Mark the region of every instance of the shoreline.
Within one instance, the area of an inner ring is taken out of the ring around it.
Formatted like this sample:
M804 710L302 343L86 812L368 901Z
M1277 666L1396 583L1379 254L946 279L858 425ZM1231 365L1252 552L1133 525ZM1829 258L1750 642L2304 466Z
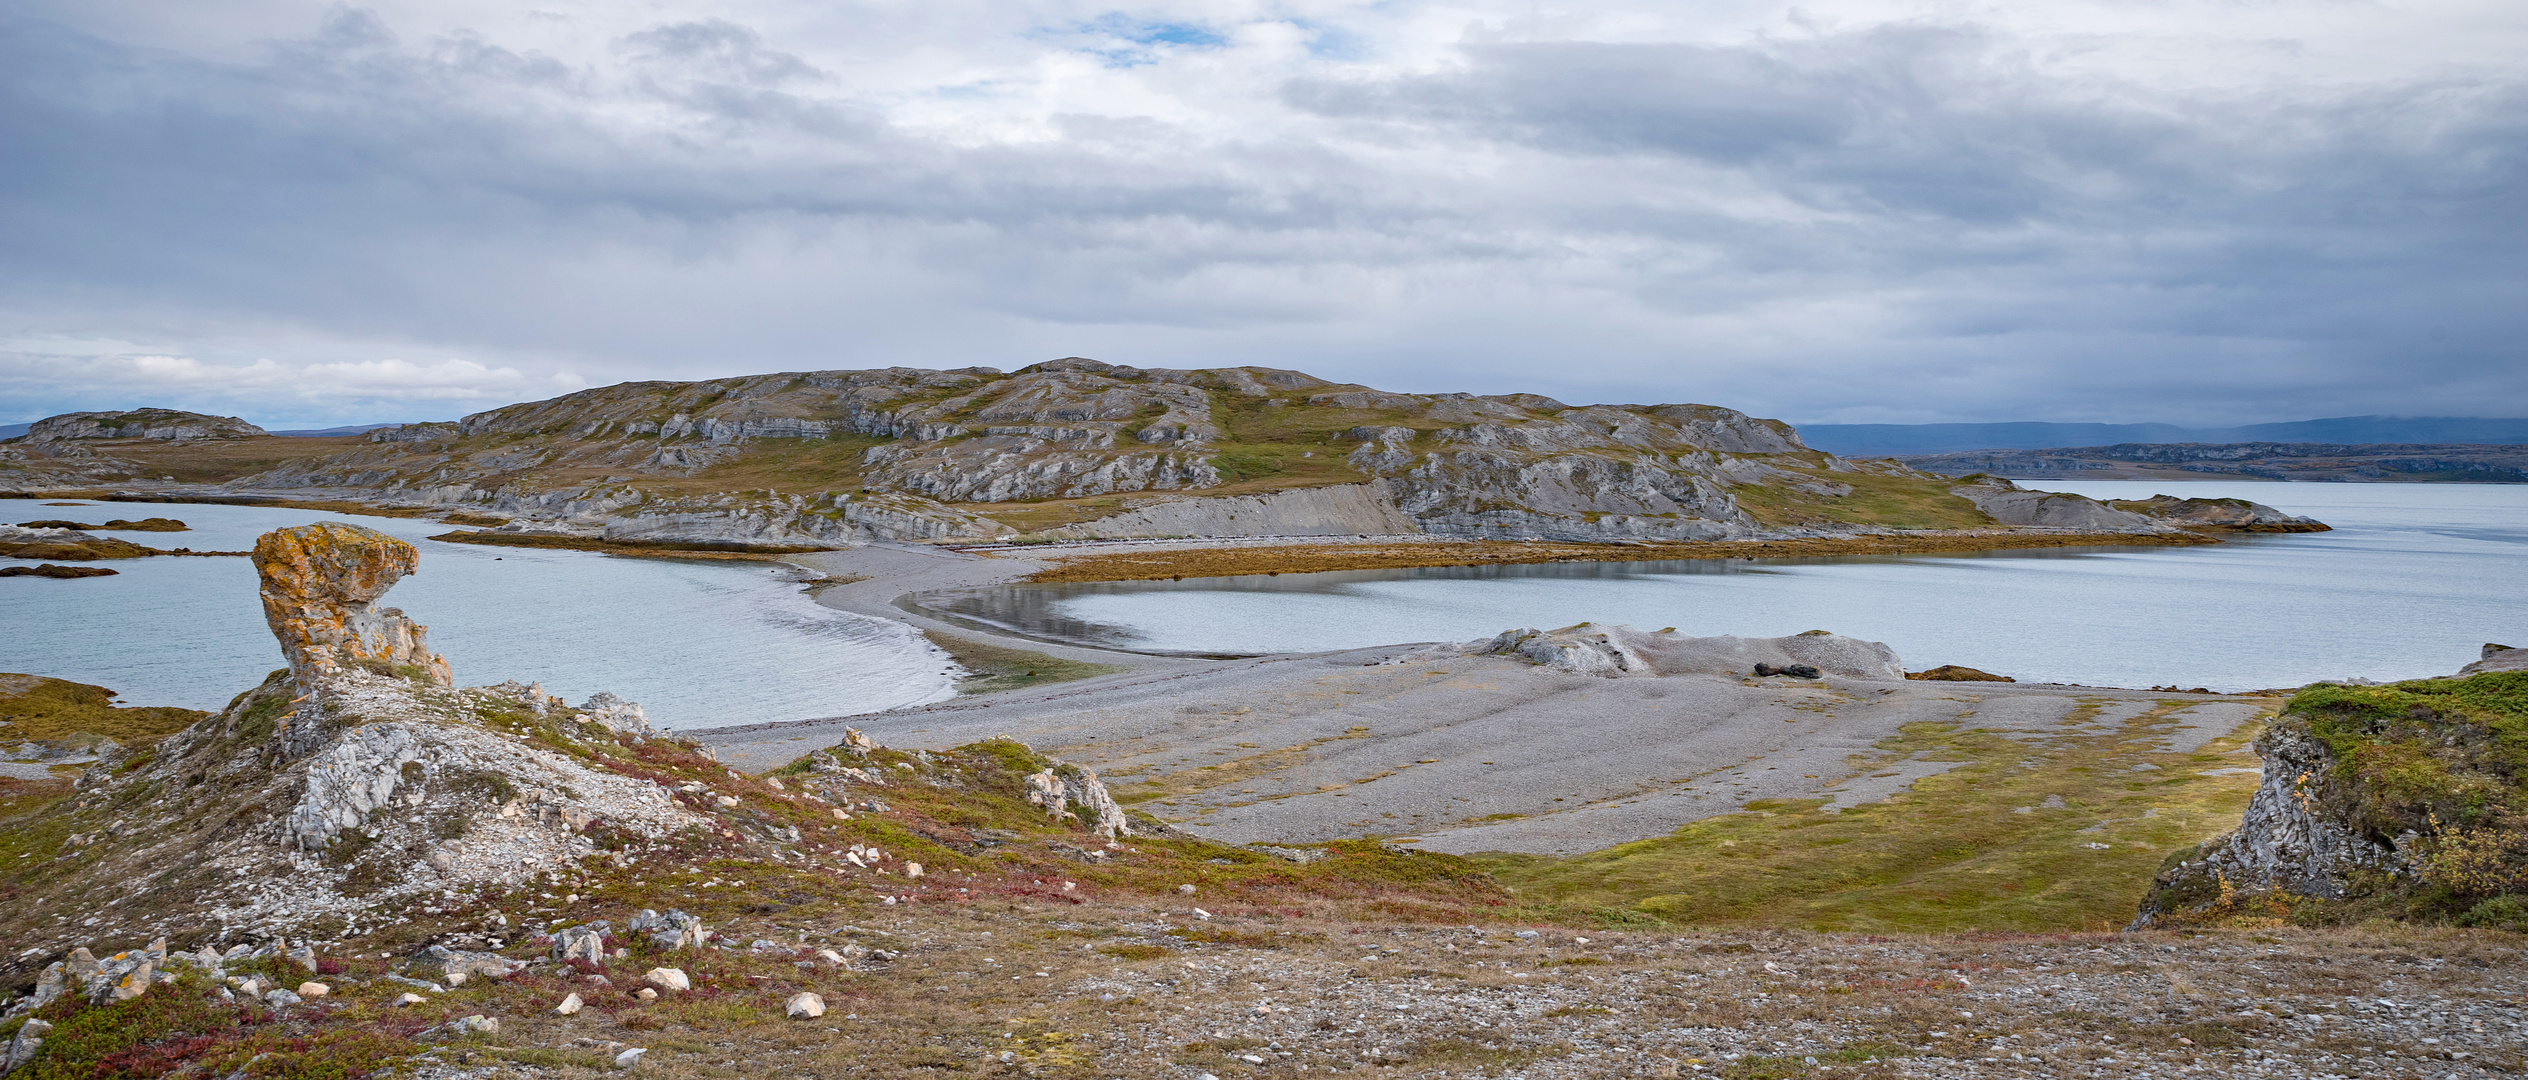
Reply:
M1312 540L1304 537L1259 538L1246 544L1224 545L1216 537L1139 543L1132 549L1061 554L1079 547L1115 547L1128 542L1098 541L1059 546L963 545L955 550L999 559L1004 551L1029 550L1045 553L1029 557L1052 564L1022 579L1029 583L1078 583L1325 572L1347 570L1597 562L1632 562L1958 553L1978 551L2074 547L2157 547L2214 545L2225 541L2206 533L2136 534L1978 530L1909 535L1872 535L1673 542L1584 543L1551 541L1495 541L1432 537Z

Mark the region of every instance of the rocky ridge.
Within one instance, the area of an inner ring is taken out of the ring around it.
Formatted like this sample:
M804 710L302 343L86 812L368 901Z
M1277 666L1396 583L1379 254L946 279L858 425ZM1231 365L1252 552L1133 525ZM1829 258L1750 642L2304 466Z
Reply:
M472 414L459 421L378 429L352 450L297 458L225 482L212 494L355 500L452 512L471 524L626 542L845 546L877 540L968 541L1013 537L1277 536L1426 534L1451 537L1594 542L1677 541L1979 528L2166 532L2148 513L2112 512L2074 496L2013 500L2006 491L1953 491L1953 482L1891 462L1849 461L1808 448L1788 425L1709 405L1569 405L1536 395L1398 394L1271 368L1145 369L1069 357L1006 374L990 368L794 372L687 383L630 383ZM31 488L86 480L124 466L33 458L0 463Z
M82 412L56 415L34 422L17 441L32 445L68 440L146 439L172 441L208 439L238 439L267 435L266 431L237 417L225 417L161 408L146 408L122 411Z

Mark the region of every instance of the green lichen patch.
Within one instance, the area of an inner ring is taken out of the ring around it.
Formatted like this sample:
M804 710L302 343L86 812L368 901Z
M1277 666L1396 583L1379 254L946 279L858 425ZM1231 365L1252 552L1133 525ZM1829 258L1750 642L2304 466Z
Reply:
M0 741L76 739L83 736L108 739L127 745L149 741L183 729L207 715L204 711L171 707L126 707L114 705L115 693L104 687L26 674L0 674Z

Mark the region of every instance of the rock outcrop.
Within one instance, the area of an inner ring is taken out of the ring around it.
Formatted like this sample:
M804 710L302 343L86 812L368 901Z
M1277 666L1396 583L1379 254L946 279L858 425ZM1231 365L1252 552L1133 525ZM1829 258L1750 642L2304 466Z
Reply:
M1026 780L1029 804L1046 808L1049 815L1059 819L1079 821L1110 840L1132 835L1131 824L1125 812L1094 772L1075 764L1057 763L1053 767L1028 776Z
M2462 677L2491 672L2508 671L2528 671L2528 649L2517 648L2496 644L2488 643L2483 646L2480 659L2461 668L2458 674Z
M34 445L63 440L153 439L158 440L239 439L269 434L264 430L237 417L225 417L161 408L146 408L122 411L84 412L55 415L32 423L22 440Z
M2496 910L2505 921L2528 900L2528 773L2514 748L2528 732L2528 669L2374 686L2316 685L2298 693L2254 744L2263 761L2263 779L2236 830L2172 857L2142 905L2136 926L2215 920L2243 914L2270 916L2310 902L2359 903L2370 914L2467 921L2471 913Z
M293 672L303 684L313 685L355 666L393 674L410 669L435 686L454 685L446 660L426 649L426 629L397 610L374 605L395 582L418 569L418 552L411 544L363 526L326 522L269 532L258 539L253 557L261 582L260 594L267 619Z
M666 837L705 821L632 766L645 740L659 738L633 703L600 694L582 711L530 685L455 689L445 660L426 650L421 627L378 602L393 582L418 566L413 547L368 529L327 523L267 534L256 547L266 612L289 665L221 710L152 743L105 746L63 809L68 865L38 889L53 906L70 896L107 917L143 919L160 934L204 927L263 939L315 920L373 921L412 899L546 879L604 854L603 837L629 842Z
M2079 495L2027 490L2001 477L1979 476L1953 489L1997 523L2006 526L2078 532L2111 532L2162 533L2175 531L2176 527L2128 509L2117 509Z
M1899 659L1885 644L1817 631L1776 638L1706 637L1678 634L1672 628L1647 633L1628 626L1587 623L1555 630L1518 629L1464 647L1474 654L1519 656L1533 663L1574 674L1608 677L1653 677L1685 674L1766 675L1777 673L1769 669L1810 668L1823 675L1866 680L1902 681L1906 676Z
M2260 533L2287 533L2331 531L2330 527L2312 518L2287 514L2268 506L2243 499L2225 498L2190 498L2161 494L2142 500L2115 500L2107 504L2112 508L2136 513L2187 529Z

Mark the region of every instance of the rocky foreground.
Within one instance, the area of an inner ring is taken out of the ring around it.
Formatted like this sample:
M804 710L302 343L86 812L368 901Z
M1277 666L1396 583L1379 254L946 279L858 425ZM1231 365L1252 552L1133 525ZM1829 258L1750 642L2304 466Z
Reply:
M1231 844L1188 835L1121 802L1097 773L1002 736L933 750L890 748L857 731L758 774L736 771L607 694L574 706L518 684L461 689L420 625L380 601L416 559L410 546L356 526L318 525L266 535L255 550L266 614L289 666L175 734L113 742L77 780L0 780L0 977L0 1067L13 1077L720 1076L1156 1075L1607 1076L2496 1076L2524 1069L2522 938L2500 930L2346 922L2321 905L2197 905L2149 930L1935 935L1693 930L1673 906L1628 907L1511 888L1476 860L1362 839ZM2506 649L2444 687L2317 688L2291 706L2364 787L2364 762L2439 762L2477 808L2509 806L2520 672ZM1740 641L1585 626L1508 635L1450 655L1591 688L1642 687L1757 662L1754 693L1817 681L1817 705L1846 685L1903 675L1883 646L1823 634ZM1780 803L1726 818L1777 861L1799 834L1844 844L1857 835L1811 808ZM94 688L37 683L60 707L9 721L60 725L77 708L114 718ZM2042 766L2038 732L1991 732L1997 770ZM2075 742L2107 748L2166 738L2163 728L2103 725L2091 714ZM2017 826L2072 830L2060 798L1994 813ZM1911 796L1843 816L1933 814L1929 775ZM1889 883L1935 910L1960 885L1929 877ZM2102 820L2080 854L2127 842ZM2057 851L2047 889L2082 884ZM2280 873L2245 887L2298 896ZM2009 779L1960 784L2017 799ZM2488 812L2459 824L2480 831L2509 820Z

